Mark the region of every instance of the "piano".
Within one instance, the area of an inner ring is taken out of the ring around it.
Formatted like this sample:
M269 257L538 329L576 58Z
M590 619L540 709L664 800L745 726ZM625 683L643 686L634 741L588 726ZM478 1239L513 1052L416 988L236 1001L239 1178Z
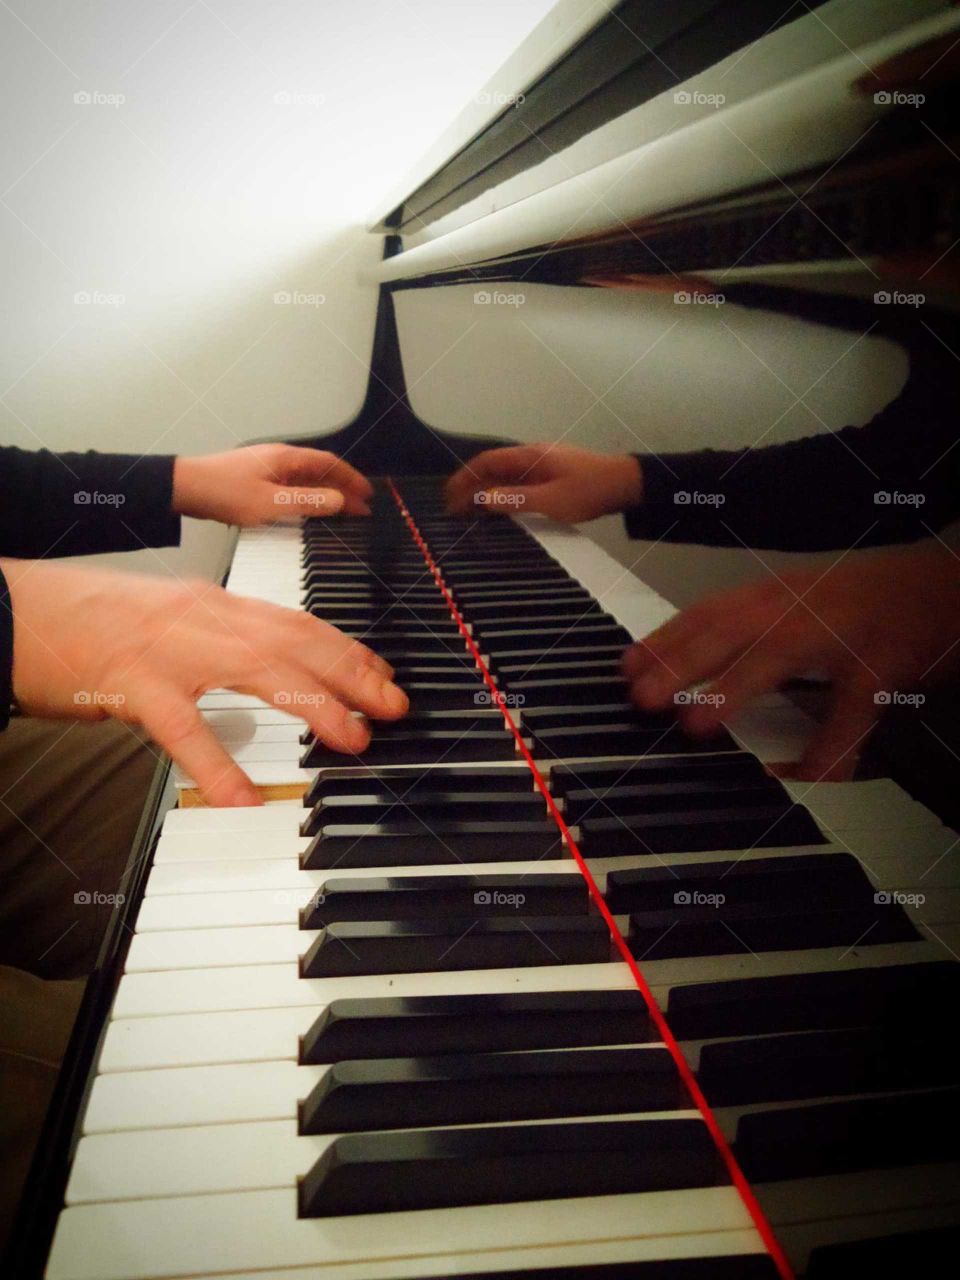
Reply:
M781 782L766 766L796 757L810 726L781 695L764 698L711 742L686 739L670 715L643 715L629 705L617 669L622 648L670 616L673 606L579 531L530 515L446 515L442 479L492 441L430 426L410 406L395 307L400 291L533 278L568 289L587 276L611 280L731 262L773 220L765 264L747 252L744 277L802 265L807 288L858 270L857 256L939 244L956 216L938 160L923 174L942 197L932 211L896 161L919 143L894 108L840 92L864 68L958 31L960 15L939 3L825 4L792 21L775 3L605 4L563 0L376 218L385 246L368 397L354 422L316 441L377 477L373 519L342 517L240 533L225 576L229 590L316 612L386 655L412 698L407 720L378 726L363 757L344 757L305 734L295 706L212 689L201 700L204 716L268 801L259 809L204 809L189 778L161 768L130 860L123 904L89 988L21 1216L14 1273L58 1280L409 1280L442 1277L736 1280L930 1273L960 1238L958 1074L944 1028L960 1002L958 836L889 778L845 784ZM719 145L718 110L625 152L620 121L664 110L663 57L687 72L680 93L699 94L703 73L751 48L767 80L727 108L784 179L836 166L821 218L857 218L867 171L902 211L843 253L810 232L808 211L783 211L770 180L742 165L702 167L703 147ZM594 142L595 166L554 183L529 140L533 127L557 152ZM589 204L601 164L623 175L609 208ZM861 153L849 135L867 122L897 147ZM841 30L850 49L820 41L818 24Z

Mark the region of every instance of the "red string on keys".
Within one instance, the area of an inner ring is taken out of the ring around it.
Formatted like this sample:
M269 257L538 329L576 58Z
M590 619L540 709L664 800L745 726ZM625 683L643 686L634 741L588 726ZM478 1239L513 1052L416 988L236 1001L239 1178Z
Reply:
M530 770L537 788L542 794L549 812L556 824L587 885L589 893L609 930L613 943L630 972L646 1004L649 1015L663 1043L670 1053L685 1087L703 1119L720 1156L782 1280L795 1280L794 1272L768 1220L720 1127L651 990L617 925L554 799L466 625L443 580L441 572L393 480L388 478L388 484L402 516L434 579L496 705L500 706L506 725L513 735L518 749Z

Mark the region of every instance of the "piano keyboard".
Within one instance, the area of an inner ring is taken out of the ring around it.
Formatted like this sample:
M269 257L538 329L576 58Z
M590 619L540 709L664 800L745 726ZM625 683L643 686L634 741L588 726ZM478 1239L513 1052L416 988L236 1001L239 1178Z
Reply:
M667 717L642 716L626 704L616 669L622 647L669 615L670 607L576 532L533 521L447 519L431 481L400 481L400 495L380 486L373 520L341 519L242 535L228 582L233 590L315 610L390 658L412 699L408 720L377 727L364 758L343 757L301 736L296 710L218 691L203 698L207 719L261 788L292 797L257 809L176 808L166 816L104 1040L47 1272L51 1280L133 1280L160 1277L667 1277L678 1279L853 1276L900 1258L921 1274L955 1232L958 1199L957 1072L940 1030L960 995L956 837L892 783L780 784L761 764L797 755L804 719L773 698L716 742L690 743Z

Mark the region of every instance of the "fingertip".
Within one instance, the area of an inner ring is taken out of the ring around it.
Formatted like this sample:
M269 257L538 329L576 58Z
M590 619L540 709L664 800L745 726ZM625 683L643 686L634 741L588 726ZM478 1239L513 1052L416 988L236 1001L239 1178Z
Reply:
M381 698L387 714L391 718L399 718L407 714L410 704L408 695L398 686L388 679L383 684L381 690Z

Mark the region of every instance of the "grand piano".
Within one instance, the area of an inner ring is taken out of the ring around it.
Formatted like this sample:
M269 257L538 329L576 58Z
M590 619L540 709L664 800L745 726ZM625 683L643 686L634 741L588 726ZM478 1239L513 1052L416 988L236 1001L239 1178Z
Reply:
M736 290L774 312L802 314L807 296L863 300L874 260L947 249L957 238L956 166L897 94L852 91L865 71L904 54L934 59L960 35L960 14L943 2L831 0L822 4L562 0L376 215L370 230L384 243L368 394L354 422L311 440L377 477L373 520L344 517L242 533L224 573L228 589L316 612L389 656L413 701L408 720L378 727L363 758L344 758L304 735L295 709L215 689L201 699L205 716L269 801L260 809L204 809L190 778L160 769L127 872L126 895L89 988L21 1214L13 1274L58 1280L514 1278L720 1280L934 1273L959 1243L958 1073L944 1033L960 1000L957 835L889 778L845 784L780 782L765 766L796 757L810 725L785 698L769 696L708 743L687 740L669 715L641 715L627 704L617 665L623 647L671 615L674 606L580 532L531 515L446 515L442 479L496 439L446 429L411 407L399 314L410 290L515 293L526 281L564 291L660 285ZM929 117L949 129L931 76Z

